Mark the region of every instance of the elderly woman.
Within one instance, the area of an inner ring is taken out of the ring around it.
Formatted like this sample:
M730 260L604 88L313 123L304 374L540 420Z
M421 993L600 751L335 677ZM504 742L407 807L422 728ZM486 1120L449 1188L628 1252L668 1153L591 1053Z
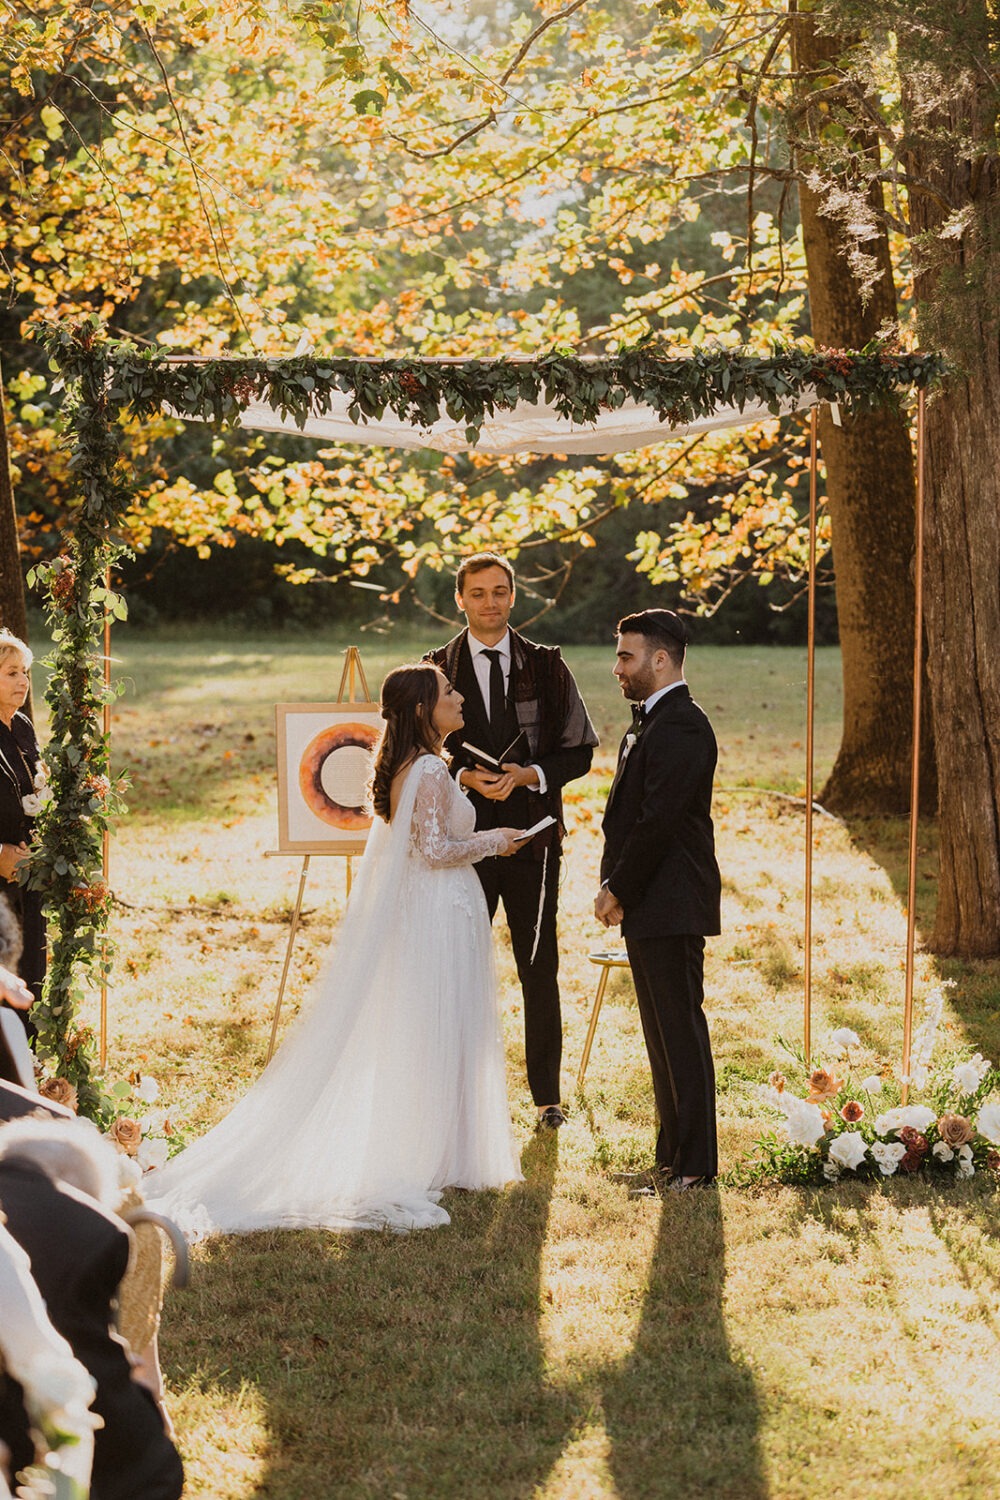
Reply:
M29 693L32 653L25 643L5 629L0 629L0 899L5 899L21 923L23 946L20 975L37 1000L40 996L46 965L45 923L40 895L17 884L16 872L23 859L27 856L39 803L36 779L39 769L39 748L31 721L21 710ZM33 1030L26 1018L26 1029Z

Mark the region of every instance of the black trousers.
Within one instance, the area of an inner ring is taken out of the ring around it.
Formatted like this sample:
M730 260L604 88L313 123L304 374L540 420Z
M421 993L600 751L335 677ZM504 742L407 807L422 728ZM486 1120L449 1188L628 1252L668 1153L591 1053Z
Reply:
M716 1177L718 1167L714 1067L703 1003L704 937L678 934L662 938L625 938L652 1075L654 1093L660 1124L656 1148L656 1163L680 1175Z
M484 890L491 920L502 900L523 997L526 1069L529 1087L536 1106L559 1103L562 1030L558 977L559 958L556 925L560 861L558 851L549 849L547 862L531 857L488 858L474 865ZM545 874L544 904L541 900L543 870Z

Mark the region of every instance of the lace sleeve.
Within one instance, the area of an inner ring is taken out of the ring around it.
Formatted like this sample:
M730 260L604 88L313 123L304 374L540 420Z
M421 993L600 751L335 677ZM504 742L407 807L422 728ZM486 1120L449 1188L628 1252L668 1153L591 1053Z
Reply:
M456 793L443 761L428 756L422 767L415 798L411 824L411 844L432 868L451 867L474 863L486 857L497 854L504 844L504 836L498 829L475 832L464 838L456 838L449 831L451 804Z

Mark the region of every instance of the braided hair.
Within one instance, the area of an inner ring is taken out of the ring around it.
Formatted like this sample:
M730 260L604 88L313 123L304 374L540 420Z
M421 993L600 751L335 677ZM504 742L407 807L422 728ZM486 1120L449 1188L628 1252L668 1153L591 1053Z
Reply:
M421 753L438 754L440 746L440 737L433 725L432 718L439 694L439 672L429 662L398 667L389 673L382 683L380 709L385 725L376 753L370 787L371 802L376 815L389 823L391 787L395 775Z

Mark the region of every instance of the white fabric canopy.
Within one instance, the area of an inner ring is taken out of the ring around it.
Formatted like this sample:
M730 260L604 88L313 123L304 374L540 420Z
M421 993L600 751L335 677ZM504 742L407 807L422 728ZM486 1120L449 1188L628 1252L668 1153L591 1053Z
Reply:
M352 396L333 391L328 412L309 417L303 427L265 403L253 402L242 411L240 425L255 430L296 433L332 442L412 449L426 448L448 453L471 451L489 454L605 454L632 450L669 439L761 422L775 415L761 402L748 402L743 408L725 407L689 423L676 425L660 420L656 409L628 400L617 410L602 412L592 424L576 424L563 417L549 404L523 402L484 421L478 441L472 446L465 435L465 423L444 416L428 428L418 428L387 411L382 418L353 422L347 414ZM813 389L782 402L780 416L811 408L819 400Z

